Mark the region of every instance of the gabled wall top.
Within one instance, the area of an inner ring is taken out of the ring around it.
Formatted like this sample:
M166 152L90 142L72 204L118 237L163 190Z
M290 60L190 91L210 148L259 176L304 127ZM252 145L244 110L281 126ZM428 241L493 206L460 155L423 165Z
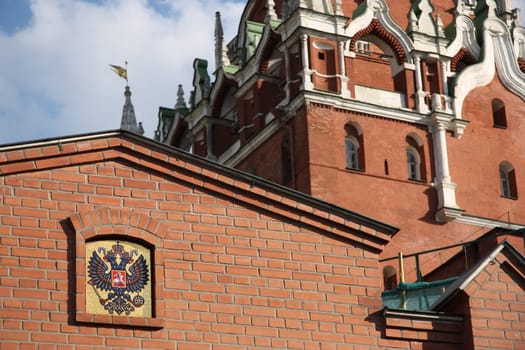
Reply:
M83 164L113 161L124 161L161 174L175 182L182 182L233 200L297 223L350 240L372 251L379 252L398 229L394 227L345 209L248 174L218 164L131 133L120 131L104 132L36 141L0 146L0 177Z

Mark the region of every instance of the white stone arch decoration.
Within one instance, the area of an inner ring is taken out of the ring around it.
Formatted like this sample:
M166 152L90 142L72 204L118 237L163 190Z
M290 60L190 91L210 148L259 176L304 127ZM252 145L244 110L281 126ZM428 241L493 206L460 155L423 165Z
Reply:
M468 67L460 73L454 85L454 107L456 118L462 119L462 108L465 97L475 88L486 85L491 82L496 72L504 85L515 94L525 100L525 74L520 71L514 51L509 31L505 23L501 20L495 17L491 17L486 19L483 25L484 46L483 51L483 61L477 64Z
M410 54L414 49L413 43L405 31L394 22L390 15L388 6L385 0L366 0L366 3L359 6L366 6L364 10L357 13L359 13L345 29L344 34L350 37L353 37L360 31L367 28L372 22L372 20L377 19L383 28L397 39L402 47L405 54L406 62L409 63L413 63L413 59Z
M463 48L467 49L474 58L479 59L481 50L479 45L476 40L476 31L475 26L472 20L468 16L460 15L455 18L456 36L452 42L447 46L445 54L450 57L453 57Z

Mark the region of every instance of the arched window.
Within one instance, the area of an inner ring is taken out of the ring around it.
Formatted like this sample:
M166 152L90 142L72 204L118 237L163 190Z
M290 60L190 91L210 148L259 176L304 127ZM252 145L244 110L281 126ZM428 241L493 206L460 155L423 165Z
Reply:
M414 180L421 180L421 174L420 169L421 161L419 155L417 151L414 147L408 146L406 152L407 157L408 175L409 179Z
M359 149L359 144L355 137L351 136L346 136L345 139L346 164L346 165L348 169L359 169L359 159L358 155Z
M506 198L517 199L517 194L516 177L514 168L511 163L505 161L500 163L499 168L500 186L501 192L501 196Z
M409 180L424 181L426 177L425 165L424 158L423 143L420 137L415 134L411 134L406 137L407 146L406 149L406 156L408 175Z
M345 146L346 166L348 169L359 170L364 170L364 159L363 140L363 136L360 128L357 124L353 123L347 123L345 126L346 135L345 138Z
M499 99L493 99L492 101L493 127L500 128L506 128L507 126L506 114L504 102Z

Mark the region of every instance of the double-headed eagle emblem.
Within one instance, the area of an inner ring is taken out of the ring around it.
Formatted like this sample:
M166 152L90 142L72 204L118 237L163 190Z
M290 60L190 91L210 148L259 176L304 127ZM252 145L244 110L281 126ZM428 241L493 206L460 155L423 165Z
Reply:
M137 308L142 306L146 300L139 294L149 282L148 269L147 263L143 255L139 255L135 260L134 256L138 255L138 250L133 250L128 253L118 241L108 252L104 247L99 247L97 251L93 251L88 264L88 284L92 286L99 299L99 301L110 314L116 313L120 315L124 312L127 316ZM108 292L106 297L101 296L104 292ZM131 297L134 292L135 296Z

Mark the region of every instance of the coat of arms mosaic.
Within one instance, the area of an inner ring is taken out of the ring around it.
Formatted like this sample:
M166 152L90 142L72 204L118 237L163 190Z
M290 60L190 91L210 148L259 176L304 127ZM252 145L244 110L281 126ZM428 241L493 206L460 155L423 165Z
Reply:
M149 249L135 243L112 240L108 241L96 241L86 243L86 311L90 313L142 317L151 317L152 311L151 288L151 259Z

